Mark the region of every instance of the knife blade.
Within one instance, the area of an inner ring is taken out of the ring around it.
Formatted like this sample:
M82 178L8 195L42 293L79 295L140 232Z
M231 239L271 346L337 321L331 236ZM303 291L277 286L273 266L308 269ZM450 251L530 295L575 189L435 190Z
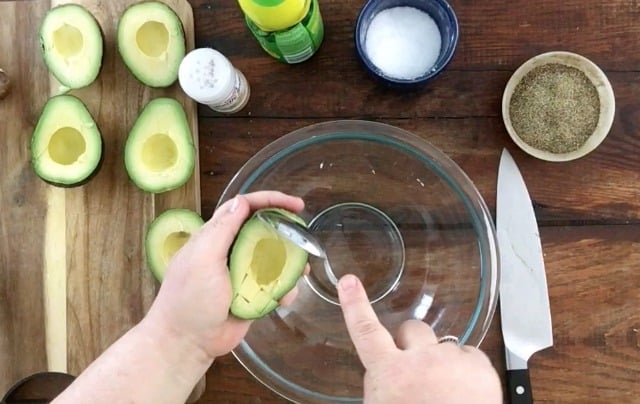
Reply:
M531 199L523 178L512 156L504 149L501 156L497 182L496 227L501 263L500 304L502 331L505 348L507 393L511 403L532 403L533 399L527 361L535 353L553 345L552 323L544 261L537 222Z

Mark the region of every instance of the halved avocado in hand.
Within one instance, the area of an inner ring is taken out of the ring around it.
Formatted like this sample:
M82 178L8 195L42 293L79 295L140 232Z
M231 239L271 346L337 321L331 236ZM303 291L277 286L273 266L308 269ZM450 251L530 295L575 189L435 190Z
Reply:
M176 189L183 185L191 178L195 165L196 153L191 131L182 105L173 98L157 98L147 103L130 132L125 145L125 164L126 170L132 182L142 190L153 193L159 193Z
M117 40L118 50L125 64L133 75L142 83L151 87L168 87L176 81L180 64L185 55L185 37L181 20L173 10L166 4L156 1L144 1L132 5L127 8L119 20L117 30Z
M90 84L97 78L102 64L103 54L103 36L100 28L94 16L85 8L76 4L64 4L53 8L48 11L41 25L39 34L44 60L49 70L61 84L71 89L81 88Z
M232 314L239 318L246 319L257 319L265 316L278 307L279 300L287 293L294 288L298 280L303 273L308 257L307 252L280 236L275 230L254 215L244 223L237 236L231 251L229 261L229 268L233 294L230 310ZM306 227L304 220L293 213L280 209L276 209L302 225Z
M187 242L194 232L198 230L203 226L204 222L200 215L193 211L186 209L169 209L164 212L155 218L148 228L145 239L145 250L148 267L156 279L161 282L164 278L169 263L174 254Z
M59 95L49 99L45 105L34 130L31 141L31 161L36 174L44 180L52 184L62 186L72 186L84 184L98 169L102 158L103 144L100 132L94 120L84 104L76 97L69 95Z

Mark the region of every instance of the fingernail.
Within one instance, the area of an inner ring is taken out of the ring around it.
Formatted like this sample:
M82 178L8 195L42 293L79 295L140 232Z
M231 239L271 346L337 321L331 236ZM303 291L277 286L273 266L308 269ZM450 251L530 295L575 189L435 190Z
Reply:
M239 205L239 201L237 196L235 197L234 197L230 206L229 211L230 213L234 213L237 209Z
M358 279L353 275L348 274L343 277L339 282L339 286L341 290L346 292L351 290L355 288L357 285Z

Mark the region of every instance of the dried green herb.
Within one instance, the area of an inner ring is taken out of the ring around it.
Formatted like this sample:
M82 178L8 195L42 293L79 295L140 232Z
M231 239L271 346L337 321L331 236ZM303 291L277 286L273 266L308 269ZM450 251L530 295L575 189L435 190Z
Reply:
M583 72L576 68L560 64L547 64L535 68L525 75L516 87L510 101L510 116L513 128L522 140L533 147L553 153L565 153L578 150L595 130L599 119L600 103L596 87Z

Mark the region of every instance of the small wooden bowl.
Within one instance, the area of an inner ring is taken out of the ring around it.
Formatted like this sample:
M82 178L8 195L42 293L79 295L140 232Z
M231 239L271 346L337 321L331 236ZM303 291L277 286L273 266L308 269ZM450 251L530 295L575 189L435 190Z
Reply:
M613 122L615 111L615 97L610 83L603 71L596 65L588 59L578 54L560 51L555 51L538 55L528 60L515 71L508 82L504 91L502 101L502 115L505 126L512 140L525 152L537 158L548 161L559 162L574 160L584 156L597 148L606 137ZM580 70L589 78L596 88L600 102L600 112L598 122L594 131L581 147L574 151L566 153L555 153L535 148L523 141L518 135L512 125L510 114L510 104L512 95L517 85L525 75L535 68L547 64L563 64Z

